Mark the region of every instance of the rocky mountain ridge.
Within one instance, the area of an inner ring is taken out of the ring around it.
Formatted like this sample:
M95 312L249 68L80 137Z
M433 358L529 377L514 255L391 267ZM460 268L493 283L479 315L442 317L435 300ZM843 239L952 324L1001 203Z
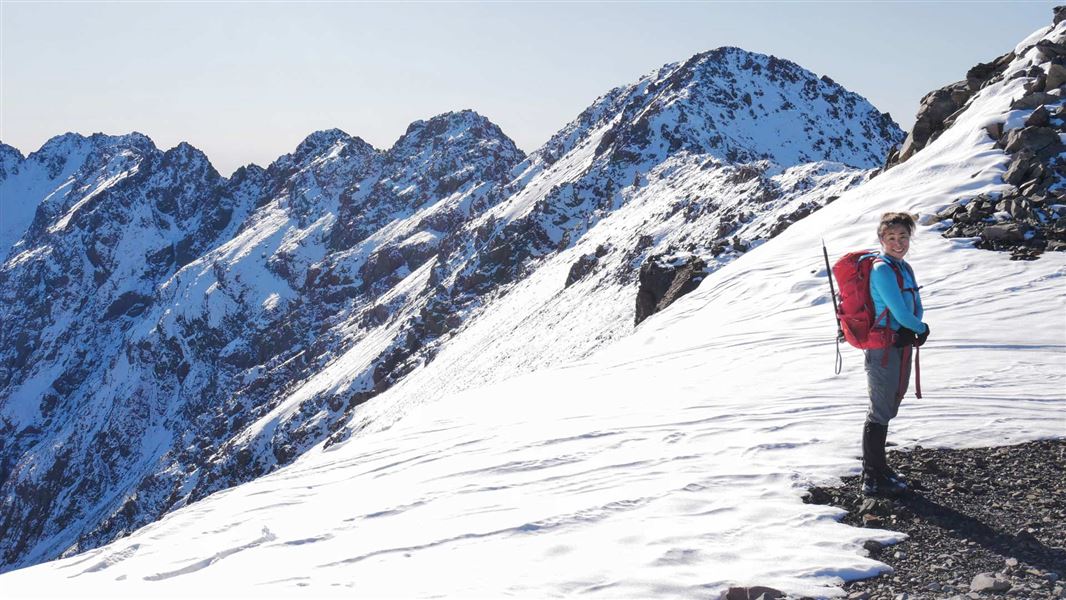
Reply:
M903 162L934 141L954 124L986 88L1005 81L1012 86L1011 110L1005 117L989 123L985 128L989 141L1008 156L1002 177L1003 189L994 193L958 198L935 216L947 238L974 238L975 247L991 250L1009 251L1014 260L1035 260L1045 251L1066 251L1066 146L1061 139L1066 130L1066 36L1053 29L1047 35L1035 35L1022 42L1013 50L987 63L980 63L969 70L964 79L932 92L923 98L915 124L901 148L888 156L887 169ZM1055 8L1054 29L1066 17L1066 6Z

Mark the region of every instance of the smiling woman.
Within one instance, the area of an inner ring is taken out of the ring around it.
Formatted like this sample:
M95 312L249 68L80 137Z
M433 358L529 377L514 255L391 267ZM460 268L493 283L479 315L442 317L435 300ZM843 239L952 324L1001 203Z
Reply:
M921 320L924 312L913 269L903 258L909 250L911 237L916 227L914 216L904 212L889 212L882 215L878 230L882 251L872 267L869 286L876 317L874 326L894 330L892 346L865 349L865 366L870 401L863 432L863 464L862 493L869 496L898 495L908 491L907 482L888 466L885 451L888 423L896 416L910 379L912 349L922 345L928 336L930 328Z

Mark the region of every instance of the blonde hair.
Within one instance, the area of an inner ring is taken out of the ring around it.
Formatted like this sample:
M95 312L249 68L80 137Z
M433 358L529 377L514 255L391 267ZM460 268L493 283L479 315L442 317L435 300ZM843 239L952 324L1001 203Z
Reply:
M879 240L886 230L891 227L899 225L906 228L909 235L912 235L916 227L916 216L909 213L901 212L885 212L881 217L877 232Z

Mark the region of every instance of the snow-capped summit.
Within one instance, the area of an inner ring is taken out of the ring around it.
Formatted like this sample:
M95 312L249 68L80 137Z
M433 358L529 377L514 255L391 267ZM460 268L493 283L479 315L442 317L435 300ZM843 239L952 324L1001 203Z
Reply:
M480 213L501 200L500 189L508 180L511 169L525 158L524 153L491 121L471 109L439 115L412 123L394 145L385 153L380 178L345 195L333 233L333 247L338 248L350 247L365 239L388 221L417 211L426 228L439 232L452 231L464 218Z
M281 184L295 173L310 167L317 162L330 162L335 169L342 163L358 170L372 168L370 164L377 160L378 151L359 137L352 137L338 128L315 131L306 137L292 153L286 154L273 161L267 168L268 176L275 179L275 184ZM315 169L324 167L319 164Z
M6 144L0 143L0 182L2 182L17 171L19 164L23 162L25 158L21 152L16 148Z
M422 154L428 150L439 149L447 144L453 152L465 153L483 148L495 148L501 152L521 153L499 127L487 118L472 110L466 109L437 115L427 120L419 120L411 123L405 132L389 151L397 157L407 157Z
M68 226L95 199L105 190L136 173L141 163L160 154L151 140L146 135L135 133L114 136L97 133L87 136L69 133L53 137L19 163L16 169L0 180L0 200L3 204L4 219L0 226L0 262L5 261L13 247L24 235L30 236L21 242L22 251L31 248L34 243L31 239Z
M356 138L337 128L330 128L332 129L320 130L312 133L303 139L292 154L293 159L299 162L313 155L317 155L323 153L338 143L347 143L354 142Z
M548 164L574 148L578 141L596 128L608 128L596 147L596 154L616 155L616 159L633 163L656 159L680 151L710 155L731 163L770 160L782 166L818 161L833 161L860 168L872 168L884 162L885 150L900 142L901 136L897 125L858 94L848 91L827 77L819 77L791 61L730 47L723 47L696 55L683 62L666 65L633 84L609 91L549 141L539 154Z

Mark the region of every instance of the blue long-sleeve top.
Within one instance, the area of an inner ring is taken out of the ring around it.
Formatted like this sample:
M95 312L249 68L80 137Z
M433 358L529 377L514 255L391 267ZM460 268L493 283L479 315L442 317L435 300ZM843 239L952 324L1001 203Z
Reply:
M870 289L876 315L880 315L887 307L889 313L887 317L889 327L894 330L899 330L901 326L920 334L926 332L926 326L922 321L923 309L917 284L909 265L901 259L895 259L882 252L877 255L885 262L878 261L871 270ZM901 292L892 264L896 265L902 273L904 285ZM884 326L886 319L881 319L876 325Z

